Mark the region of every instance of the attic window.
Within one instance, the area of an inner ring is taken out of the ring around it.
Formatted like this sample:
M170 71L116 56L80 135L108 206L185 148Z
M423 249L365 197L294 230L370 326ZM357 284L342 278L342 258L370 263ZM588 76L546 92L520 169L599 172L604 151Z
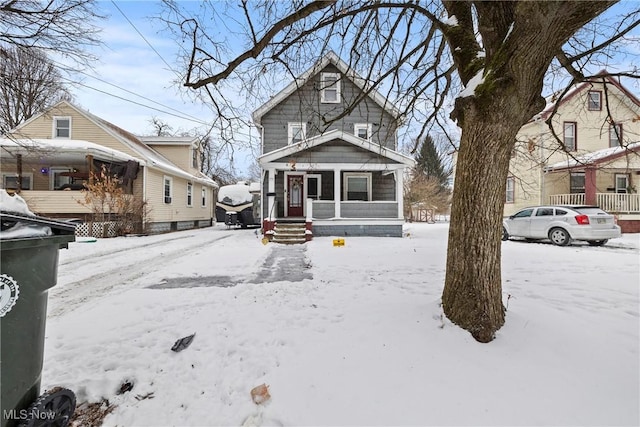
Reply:
M300 142L306 138L306 123L296 122L288 122L288 144L294 144Z
M601 102L601 95L602 95L601 91L589 91L588 94L588 110L591 111L601 111L602 107Z
M354 125L354 134L359 137L366 140L370 140L371 138L372 128L371 124L363 123L358 123Z
M197 169L198 169L198 162L199 152L197 148L192 148L192 168Z
M339 103L341 91L339 75L338 73L321 73L321 103Z
M71 138L71 117L53 117L53 138Z
M621 122L614 124L609 124L609 147L615 147L622 146L621 142L622 140L622 133L623 131Z

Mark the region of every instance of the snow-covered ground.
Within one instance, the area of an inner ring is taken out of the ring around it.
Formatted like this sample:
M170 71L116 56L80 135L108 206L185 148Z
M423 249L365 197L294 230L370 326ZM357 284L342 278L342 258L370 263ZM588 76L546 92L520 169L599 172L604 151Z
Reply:
M447 224L407 224L404 238L346 238L345 247L333 247L331 238L317 238L303 246L263 245L253 230L227 230L222 226L156 236L101 239L94 243L74 243L60 253L59 282L50 292L42 389L60 385L75 390L79 401L106 399L117 406L103 423L110 426L353 425L640 425L640 332L639 311L640 235L625 235L602 248L585 246L557 247L546 243L503 242L503 296L508 309L506 323L492 343L480 344L444 318L439 303L445 273ZM265 382L272 397L265 405L253 404L249 390ZM177 353L170 350L176 339L196 333L190 347ZM117 394L125 381L133 384L132 391Z

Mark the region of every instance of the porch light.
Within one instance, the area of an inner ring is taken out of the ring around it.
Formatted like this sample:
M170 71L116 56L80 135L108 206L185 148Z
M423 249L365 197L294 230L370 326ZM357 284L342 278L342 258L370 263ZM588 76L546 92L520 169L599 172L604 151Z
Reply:
M40 171L41 173L41 174L45 175L48 174L49 170L48 168L44 167L42 167Z

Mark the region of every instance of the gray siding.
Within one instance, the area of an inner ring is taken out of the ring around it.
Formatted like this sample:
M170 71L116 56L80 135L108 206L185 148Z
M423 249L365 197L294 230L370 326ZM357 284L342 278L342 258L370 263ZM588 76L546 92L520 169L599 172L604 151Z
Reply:
M350 114L343 118L333 120L346 109L352 106L362 91L353 83L345 77L341 78L341 93L342 103L337 104L320 102L321 73L318 73L305 84L265 114L261 119L261 123L264 128L263 153L267 153L287 145L288 122L302 122L306 124L308 138L332 130L339 130L353 134L355 123L372 123L372 141L391 149L396 149L396 131L397 125L391 115L367 96L354 107ZM330 64L322 72L338 72L337 68Z
M396 202L386 203L350 202L341 202L341 216L344 218L398 218L398 206Z
M313 225L313 236L349 236L353 237L362 236L387 237L402 237L402 225L334 225Z
M313 218L318 219L327 219L335 217L335 203L331 202L320 203L314 202L313 207Z
M360 163L364 165L369 164L395 164L399 163L381 155L355 146L349 143L339 140L333 140L315 147L310 148L294 155L283 157L279 162L289 162L289 160L295 160L296 162L323 163Z

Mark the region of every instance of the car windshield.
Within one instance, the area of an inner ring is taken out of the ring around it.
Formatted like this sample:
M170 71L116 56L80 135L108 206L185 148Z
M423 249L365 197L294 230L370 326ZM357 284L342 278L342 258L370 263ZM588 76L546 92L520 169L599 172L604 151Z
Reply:
M589 215L608 215L608 213L597 207L579 207L574 209L576 211L582 214Z

